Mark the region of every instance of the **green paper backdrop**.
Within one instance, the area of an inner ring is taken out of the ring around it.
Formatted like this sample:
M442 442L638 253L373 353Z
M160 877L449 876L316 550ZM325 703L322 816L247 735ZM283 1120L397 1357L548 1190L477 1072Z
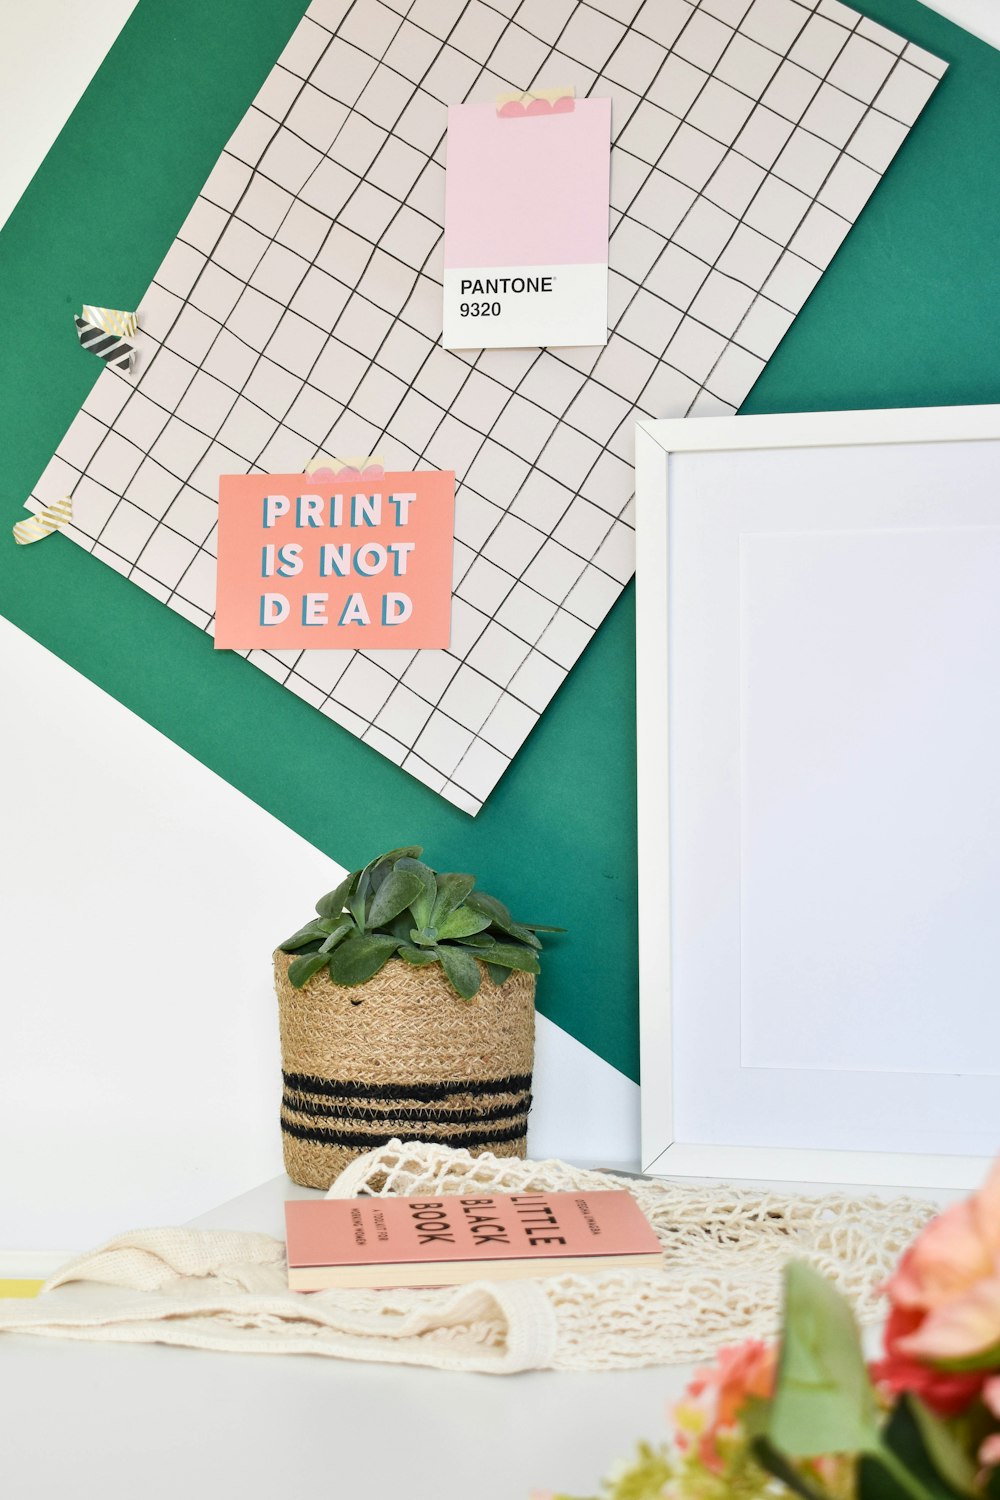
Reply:
M627 590L479 817L472 821L234 654L214 653L210 638L62 537L31 548L14 547L9 527L98 374L97 362L80 354L70 316L83 302L135 307L209 171L304 10L303 0L142 0L0 236L0 278L11 336L0 349L4 465L0 549L0 609L9 619L292 828L343 863L359 863L383 847L421 841L437 866L473 870L525 919L563 924L570 932L551 946L539 997L544 1013L625 1073L638 1077L633 600ZM952 69L743 409L756 412L1000 401L1000 54L913 0L867 0L866 13L949 61Z

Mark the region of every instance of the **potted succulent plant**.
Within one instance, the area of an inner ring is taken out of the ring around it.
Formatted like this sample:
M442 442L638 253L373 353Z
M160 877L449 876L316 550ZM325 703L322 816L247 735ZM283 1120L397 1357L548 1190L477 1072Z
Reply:
M303 1185L326 1188L352 1158L393 1138L428 1140L504 1155L524 1155L533 1063L535 976L539 973L540 932L562 930L516 922L504 904L476 888L473 875L436 872L421 860L421 847L405 847L379 856L318 901L314 918L281 944L274 956L280 1022L284 1086L281 1117L285 1164L290 1177Z

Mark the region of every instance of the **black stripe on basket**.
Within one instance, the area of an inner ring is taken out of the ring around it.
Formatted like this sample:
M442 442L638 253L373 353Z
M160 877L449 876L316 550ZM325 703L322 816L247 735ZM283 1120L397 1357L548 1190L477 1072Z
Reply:
M304 1127L282 1118L281 1127L284 1133L300 1140L333 1145L374 1149L385 1144L400 1132L376 1132L368 1133L334 1129L326 1127ZM406 1140L418 1139L462 1149L514 1141L523 1138L526 1132L526 1123L492 1129L472 1130L462 1134L439 1134L422 1126L419 1133L405 1133Z
M406 1105L392 1104L380 1107L350 1101L337 1104L324 1104L302 1095L286 1093L281 1102L285 1109L318 1118L346 1121L361 1121L389 1126L397 1119L403 1123L470 1124L491 1122L527 1114L531 1107L531 1094L523 1094L513 1101L474 1108L439 1108L429 1105Z
M520 1093L531 1089L532 1074L510 1076L506 1078L461 1080L436 1083L375 1084L348 1080L335 1080L300 1074L283 1072L284 1083L287 1090L321 1095L328 1098L391 1101L412 1101L427 1103L445 1099L454 1094L470 1094L477 1097L508 1093Z

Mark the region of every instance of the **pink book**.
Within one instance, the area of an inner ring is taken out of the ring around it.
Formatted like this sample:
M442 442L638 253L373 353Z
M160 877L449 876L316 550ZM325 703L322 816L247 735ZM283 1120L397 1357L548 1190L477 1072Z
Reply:
M315 1291L335 1287L443 1286L481 1279L508 1279L659 1265L662 1251L655 1233L632 1196L622 1189L590 1192L424 1198L414 1197L301 1200L285 1204L290 1290Z

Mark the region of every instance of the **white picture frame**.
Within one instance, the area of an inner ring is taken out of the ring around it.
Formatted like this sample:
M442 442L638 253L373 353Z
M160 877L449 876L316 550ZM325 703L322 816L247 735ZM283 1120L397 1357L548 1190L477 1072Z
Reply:
M870 1066L857 1050L866 1040L853 1033L843 1039L848 1062L829 1069L806 1058L806 1071L794 1079L796 1065L771 1066L771 1053L789 1033L766 1014L769 1004L780 1014L782 979L762 1001L764 1020L746 1021L744 975L748 940L753 951L757 929L767 934L767 917L751 919L751 936L719 927L730 946L738 943L739 965L714 988L692 982L696 969L678 954L714 950L685 931L694 924L679 911L678 871L710 858L682 830L689 806L712 799L713 787L694 756L684 754L685 723L703 712L676 707L692 645L678 646L673 659L670 633L671 614L688 608L682 642L698 641L697 612L701 608L707 620L715 589L739 593L735 645L727 635L725 652L736 653L740 677L729 671L728 686L712 687L708 697L719 698L720 724L747 712L747 682L768 681L767 642L788 639L788 632L769 633L768 608L756 604L757 554L765 561L764 581L789 538L800 546L797 520L789 526L789 507L794 501L819 539L805 543L821 561L844 536L861 560L870 551L869 537L915 537L916 550L966 555L985 538L991 567L995 543L1000 543L1000 406L685 419L642 422L637 429L637 690L642 1171L655 1175L790 1180L961 1189L977 1184L1000 1143L1000 1123L993 1138L991 1107L974 1102L1000 1092L991 1060L986 1080L957 1072L967 1097L980 1112L967 1133L971 1139L937 1139L933 1130L923 1132L911 1102L918 1097L936 1099L954 1078L941 1062L896 1068L888 1020ZM845 1140L816 1140L812 1114L821 1099L834 1100L839 1087L868 1099L884 1087L888 1102L880 1125L857 1130L850 1104ZM794 1101L780 1119L767 1123L724 1122L743 1086L770 1111L769 1079L779 1092L797 1090L809 1103L795 1117ZM734 904L739 914L748 891L744 842L757 813L747 813L743 800L760 800L746 767L723 774L739 778L739 825L731 841L739 851ZM962 519L935 522L935 499L944 488L939 476L961 470ZM834 501L814 496L825 489L822 473L845 468L846 480L838 494L855 519L822 522L822 504L832 516ZM892 1118L892 1099L907 1097L908 1110L900 1110L905 1150L882 1138ZM676 571L692 557L701 569L696 586L705 592L706 604L683 604L696 596L687 574ZM696 1045L689 1038L717 1023L716 1044L729 1060L717 1063L705 1037ZM724 529L741 527L739 495L757 518L734 542ZM896 578L900 570L890 567L886 586L903 594L910 585ZM723 1035L726 1019L739 1015L737 1045ZM807 1027L798 1028L791 1050L810 1047ZM899 504L883 525L876 519L897 492ZM895 618L896 599L889 594L885 619ZM700 551L683 537L706 534ZM712 1015L697 1008L710 992ZM789 496L783 497L784 475L790 473ZM743 1066L750 1034L751 1067ZM901 473L911 474L912 483L896 484ZM904 508L916 505L918 525ZM975 702L975 681L970 678L969 701ZM978 1045L974 1038L961 1043L971 1052ZM938 475L937 487L930 487L929 473ZM709 534L718 515L718 537Z

